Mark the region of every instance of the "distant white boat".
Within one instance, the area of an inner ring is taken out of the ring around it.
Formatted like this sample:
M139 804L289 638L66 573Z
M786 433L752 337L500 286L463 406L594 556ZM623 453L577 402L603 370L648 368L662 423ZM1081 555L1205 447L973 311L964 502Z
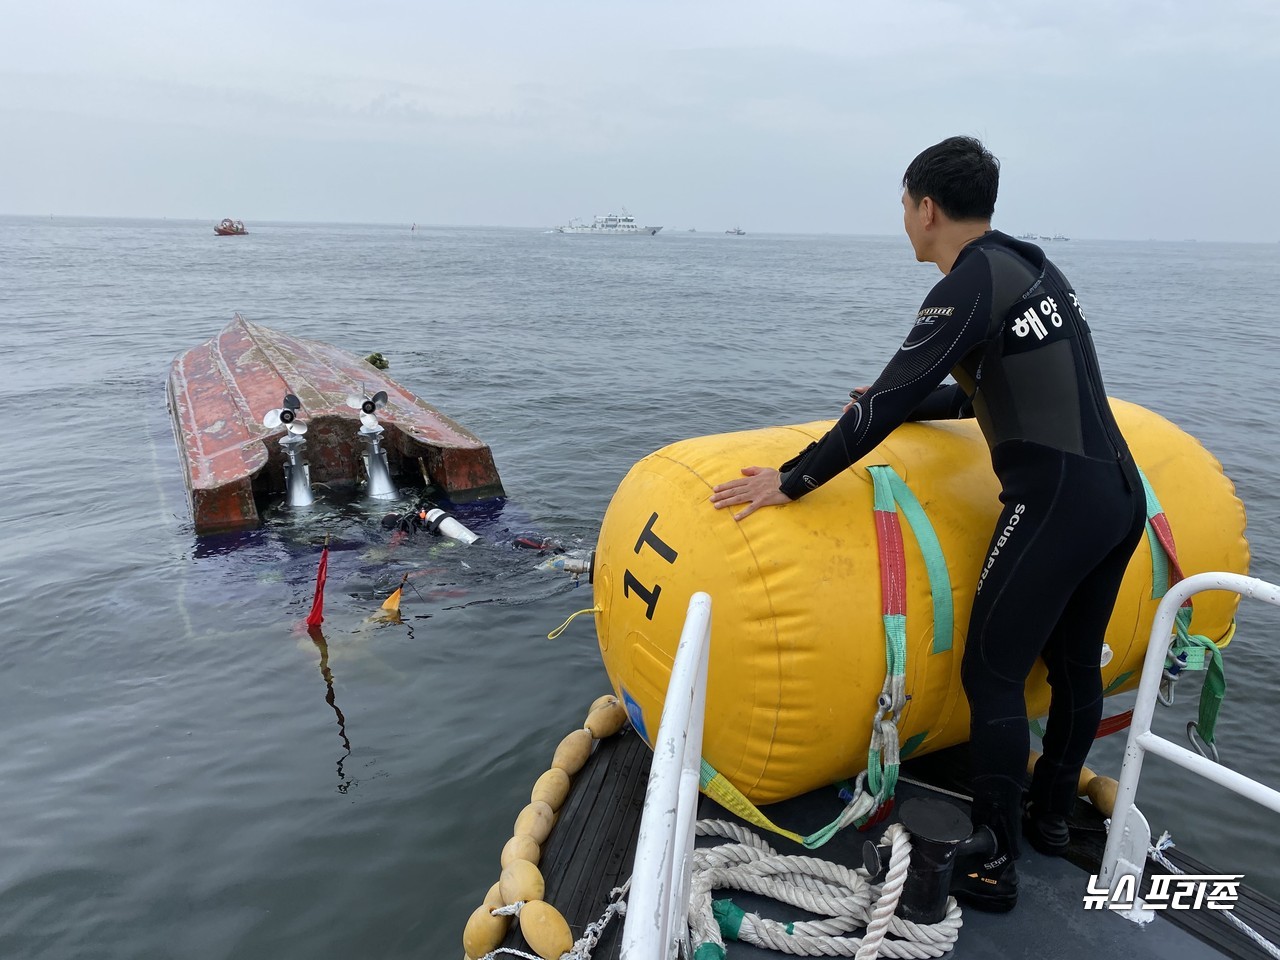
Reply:
M746 235L746 231L738 226L734 227L726 230L725 233L731 235L742 236Z
M590 224L572 217L568 224L554 228L557 233L604 235L655 235L662 230L663 226L640 226L624 207L621 215L609 214L595 217Z

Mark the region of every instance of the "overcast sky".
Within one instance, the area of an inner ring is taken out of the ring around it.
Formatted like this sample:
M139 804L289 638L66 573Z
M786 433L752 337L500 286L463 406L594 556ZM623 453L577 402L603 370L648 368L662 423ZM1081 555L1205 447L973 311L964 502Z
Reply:
M545 227L626 207L643 223L714 230L891 234L901 230L898 184L906 164L921 148L957 132L983 138L1003 163L997 228L1083 237L1275 241L1280 238L1280 0L1057 0L898 0L682 2L426 2L422 0L218 0L214 2L0 0L0 213L529 226Z

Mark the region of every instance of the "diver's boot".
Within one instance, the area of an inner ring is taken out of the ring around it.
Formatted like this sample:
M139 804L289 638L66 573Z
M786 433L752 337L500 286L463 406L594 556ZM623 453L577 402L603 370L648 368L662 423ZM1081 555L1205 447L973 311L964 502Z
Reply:
M1011 911L1017 904L1018 886L1015 862L1018 852L1012 829L1011 818L1003 808L974 804L975 829L971 839L960 846L949 892L962 904L984 912L1001 913ZM988 838L985 843L980 840L984 832Z
M1022 822L1023 834L1035 850L1047 856L1064 856L1070 841L1070 833L1066 819L1063 815L1042 808L1029 799L1024 806Z
M1044 755L1037 759L1032 775L1030 788L1023 801L1022 832L1034 849L1047 856L1064 856L1070 841L1070 834L1066 817L1074 805L1076 789L1080 774L1080 766L1069 770L1052 762Z
M961 904L984 912L1001 913L1010 911L1017 905L1018 885L1015 863L1007 852L995 855L991 860L977 862L969 866L957 865L959 873L953 876L950 892Z

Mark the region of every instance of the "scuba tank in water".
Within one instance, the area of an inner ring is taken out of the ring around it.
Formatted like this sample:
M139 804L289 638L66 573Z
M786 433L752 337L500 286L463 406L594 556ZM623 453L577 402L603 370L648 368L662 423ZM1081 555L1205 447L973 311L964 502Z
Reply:
M383 517L382 526L386 529L412 534L421 531L436 535L444 536L467 545L473 543L482 538L467 528L454 517L443 509L426 504L402 515L390 514Z
M439 534L469 545L481 539L478 535L469 530L453 516L440 508L436 507L425 511L423 516L428 532Z

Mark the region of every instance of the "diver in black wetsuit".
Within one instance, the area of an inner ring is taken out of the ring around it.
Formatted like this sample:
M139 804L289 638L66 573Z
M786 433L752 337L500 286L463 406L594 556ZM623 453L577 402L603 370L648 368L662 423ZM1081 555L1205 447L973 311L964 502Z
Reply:
M1040 852L1062 855L1069 840L1065 818L1074 803L1077 780L1102 714L1100 659L1103 637L1128 560L1142 535L1146 506L1139 476L1107 401L1089 329L1071 284L1039 248L990 229L998 185L998 162L977 140L955 136L925 150L909 165L903 180L904 225L919 262L935 262L944 275L927 296L903 345L872 386L857 392L832 430L779 469L747 466L739 478L716 486L711 499L716 508L747 506L735 515L739 521L760 507L787 504L826 482L866 455L904 421L976 416L990 448L1003 506L977 581L962 664L962 680L970 708L975 825L991 827L997 852L973 864L958 864L953 893L981 910L1004 911L1016 905L1017 816L1021 809L1025 835ZM1030 741L1023 688L1037 656L1045 659L1053 695L1043 745L1024 806L1022 792Z

